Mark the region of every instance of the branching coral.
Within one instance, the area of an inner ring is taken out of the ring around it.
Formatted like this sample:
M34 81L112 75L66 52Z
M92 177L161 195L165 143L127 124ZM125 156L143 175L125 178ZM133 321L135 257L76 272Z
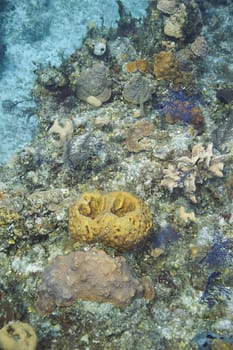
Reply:
M161 180L161 185L169 189L170 193L177 187L184 188L185 195L194 203L198 202L197 201L195 193L196 191L196 184L201 183L208 178L217 177L222 177L223 175L222 171L224 166L222 156L215 156L213 153L213 145L214 144L210 143L205 150L202 144L197 144L193 146L192 151L190 155L185 155L177 158L173 164L168 164L168 168L164 169L163 172L164 176L162 182Z

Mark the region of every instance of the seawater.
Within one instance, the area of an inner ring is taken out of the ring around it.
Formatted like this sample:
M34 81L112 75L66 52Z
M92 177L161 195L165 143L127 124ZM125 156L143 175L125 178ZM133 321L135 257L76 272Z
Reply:
M114 0L33 0L2 0L0 4L0 12L1 28L0 37L6 48L2 61L0 87L0 164L4 164L19 150L29 143L36 133L37 125L37 119L35 111L35 105L31 94L35 77L33 72L38 64L45 65L49 63L55 66L61 64L61 56L66 57L79 47L86 32L88 22L93 21L100 26L103 20L106 27L115 26L118 19L118 6ZM127 11L131 12L134 17L141 18L145 15L147 0L121 0Z

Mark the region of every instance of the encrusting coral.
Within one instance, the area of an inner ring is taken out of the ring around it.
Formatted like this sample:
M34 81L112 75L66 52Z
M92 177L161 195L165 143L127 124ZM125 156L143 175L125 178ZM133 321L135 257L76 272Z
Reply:
M148 136L153 135L154 129L154 127L152 123L146 120L142 120L137 122L130 127L127 132L126 139L126 146L129 152L133 152L135 153L149 149L148 148L148 147L146 139Z
M154 296L154 288L149 277L144 277L140 280L134 277L132 271L125 258L121 256L113 258L105 253L103 250L93 248L89 251L76 251L63 256L58 256L53 263L48 266L44 271L42 275L42 282L39 288L39 296L37 302L37 306L41 314L45 315L49 313L57 306L67 306L72 304L78 299L99 302L109 302L119 307L127 306L136 298L140 298L144 297L151 300Z
M148 235L152 226L152 218L150 212L145 203L128 192L116 191L105 193L98 191L84 193L70 208L69 211L69 229L72 235L77 241L84 242L102 242L107 245L120 250L126 250L135 246L146 238Z
M154 74L157 80L169 80L175 83L175 84L179 84L181 83L185 85L190 84L190 82L192 78L192 74L189 72L182 70L178 61L175 54L171 51L167 50L169 51L159 51L161 52L155 54L154 57Z
M224 165L222 159L224 158L221 156L215 156L213 153L213 145L211 142L206 149L201 144L197 144L193 146L192 151L190 156L183 156L176 159L174 164L168 164L168 168L164 169L163 173L164 175L161 185L169 189L170 192L172 192L174 188L179 187L184 188L185 193L190 200L194 203L198 202L195 195L196 189L196 183L202 183L204 179L208 178L217 177L224 177L222 172Z

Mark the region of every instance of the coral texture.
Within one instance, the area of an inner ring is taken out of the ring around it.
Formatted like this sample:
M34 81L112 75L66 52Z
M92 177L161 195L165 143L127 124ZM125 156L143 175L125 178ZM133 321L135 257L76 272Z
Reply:
M128 150L128 151L137 153L143 150L147 150L148 148L148 144L146 138L151 135L153 135L154 129L154 127L152 123L146 120L141 120L132 125L127 132L126 139L126 146Z
M176 84L183 83L185 86L190 81L190 77L191 73L181 70L179 63L175 55L172 51L160 51L160 52L154 55L154 74L157 80L168 80L172 81Z
M177 5L176 1L172 0L158 0L157 5L157 9L162 12L169 15L174 14L177 10Z
M119 257L113 258L108 255L102 250L93 248L89 251L76 251L63 256L58 256L53 263L48 266L44 271L42 275L42 282L39 288L39 296L37 302L37 306L41 314L48 314L57 306L67 306L72 304L78 299L99 302L110 302L116 306L121 307L128 305L136 298L140 298L145 297L151 300L154 296L154 289L149 277L145 277L141 280L134 277L131 270L124 257Z
M221 156L215 156L213 153L213 145L211 142L206 149L200 144L193 146L191 155L179 157L174 164L169 164L167 168L163 170L164 176L161 185L169 189L171 193L175 187L184 187L185 195L194 203L198 202L195 195L196 189L196 183L202 183L203 179L215 177L223 177L222 171L224 166Z
M172 124L177 121L182 121L182 122L191 124L196 127L201 128L203 125L204 121L202 113L197 100L196 102L195 96L187 95L183 91L178 90L170 93L169 100L164 103L162 110L167 122Z
M199 57L203 57L207 55L208 51L208 45L204 37L202 36L198 36L191 45L191 49L194 54Z
M127 62L124 67L125 67L127 72L130 73L132 73L138 71L142 73L144 73L148 72L149 67L148 63L146 59L137 59L139 60L131 61Z
M36 349L37 341L37 337L34 330L29 324L18 321L12 322L10 322L6 325L0 330L0 349L3 350L34 350Z
M143 116L144 114L144 103L150 99L151 95L151 91L149 83L146 78L144 78L140 75L135 75L135 76L131 78L129 82L125 85L123 92L123 96L126 101L137 105L140 105L140 115Z
M89 68L81 72L80 76L77 81L76 92L77 95L80 99L85 101L94 106L98 107L104 102L108 101L111 96L111 81L109 77L109 69L103 64L96 64L91 68Z
M69 211L69 228L72 235L77 241L96 242L103 242L107 245L120 250L126 250L135 246L145 238L147 237L152 226L152 219L148 208L142 201L127 192L116 191L105 193L98 191L84 193L70 208Z

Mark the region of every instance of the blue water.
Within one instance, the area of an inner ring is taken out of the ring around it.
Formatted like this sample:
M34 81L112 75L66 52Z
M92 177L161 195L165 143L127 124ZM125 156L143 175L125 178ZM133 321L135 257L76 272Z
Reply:
M1 97L0 102L0 163L5 163L19 150L29 143L36 133L37 120L31 93L33 82L35 78L33 72L36 63L46 64L50 62L54 65L60 64L61 55L68 56L81 44L88 22L93 21L100 25L102 17L106 26L115 26L118 18L118 8L115 0L78 0L9 0L1 3L0 16L1 23L0 30L1 38L5 45L6 49L3 61L3 69L0 84ZM123 0L122 2L134 17L140 18L144 15L148 0Z

